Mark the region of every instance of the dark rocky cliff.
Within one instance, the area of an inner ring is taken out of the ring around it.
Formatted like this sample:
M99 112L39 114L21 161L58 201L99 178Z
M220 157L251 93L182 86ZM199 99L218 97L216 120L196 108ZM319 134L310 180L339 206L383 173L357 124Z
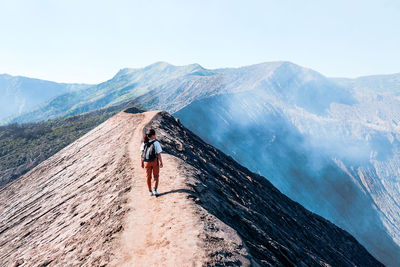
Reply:
M261 265L286 266L324 266L328 265L337 266L384 266L372 257L368 252L357 240L344 230L336 226L327 220L307 210L281 193L265 178L255 173L251 172L217 149L206 143L187 129L176 119L167 113L162 111L146 126L158 129L158 135L166 152L179 158L194 167L192 171L186 174L192 178L187 180L193 190L190 197L209 212L237 231L248 248L253 260ZM221 250L221 257L225 256Z

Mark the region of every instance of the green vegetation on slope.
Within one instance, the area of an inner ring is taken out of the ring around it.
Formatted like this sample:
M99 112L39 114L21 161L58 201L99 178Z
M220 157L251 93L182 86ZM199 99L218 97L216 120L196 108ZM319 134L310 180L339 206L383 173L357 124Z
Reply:
M0 127L0 187L1 187L22 175L82 136L109 118L130 105L128 102L120 105L99 110L80 115L37 123L15 124ZM131 112L141 112L143 111L132 107Z

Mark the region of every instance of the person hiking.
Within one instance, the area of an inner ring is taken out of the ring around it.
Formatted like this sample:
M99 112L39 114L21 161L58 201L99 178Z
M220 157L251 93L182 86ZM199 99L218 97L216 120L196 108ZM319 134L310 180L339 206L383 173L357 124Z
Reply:
M155 129L149 129L143 137L143 141L141 145L141 167L146 169L146 174L147 184L150 196L159 196L157 191L159 180L159 168L163 168L163 164L161 154L162 150L161 146L159 142L156 138ZM152 192L151 185L152 173L154 178L155 184Z

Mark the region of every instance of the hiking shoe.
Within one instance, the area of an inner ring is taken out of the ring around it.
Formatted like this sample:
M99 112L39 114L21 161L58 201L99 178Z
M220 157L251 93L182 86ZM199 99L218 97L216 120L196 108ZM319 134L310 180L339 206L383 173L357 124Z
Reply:
M157 196L159 195L156 188L153 188L153 193L156 197Z
M151 196L153 196L154 195L152 191L150 189L149 194Z

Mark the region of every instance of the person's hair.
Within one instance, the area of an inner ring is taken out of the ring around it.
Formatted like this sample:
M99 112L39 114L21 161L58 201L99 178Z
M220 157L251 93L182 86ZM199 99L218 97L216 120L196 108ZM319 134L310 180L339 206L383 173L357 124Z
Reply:
M147 134L143 134L143 142L146 143L149 141L149 137L148 139Z
M155 131L154 129L150 129L143 135L143 139L144 143L148 143L149 142L149 138L154 135L155 135Z

